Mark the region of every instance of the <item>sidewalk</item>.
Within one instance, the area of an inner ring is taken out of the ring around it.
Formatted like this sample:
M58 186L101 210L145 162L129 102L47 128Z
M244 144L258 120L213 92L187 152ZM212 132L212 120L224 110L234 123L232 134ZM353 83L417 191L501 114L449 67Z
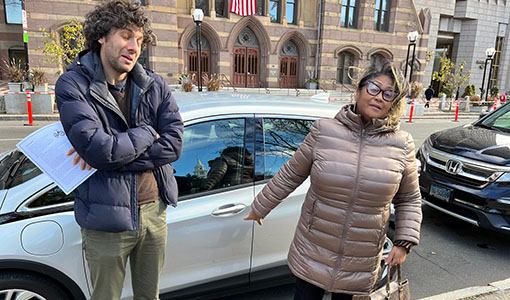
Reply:
M476 286L458 290L445 293L429 297L423 298L417 300L510 300L510 278L504 280L496 282L491 283L486 286Z

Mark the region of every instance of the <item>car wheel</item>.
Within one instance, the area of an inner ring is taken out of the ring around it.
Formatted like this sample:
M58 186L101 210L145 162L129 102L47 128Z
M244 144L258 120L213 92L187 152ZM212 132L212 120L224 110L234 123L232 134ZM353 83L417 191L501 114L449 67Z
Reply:
M29 273L19 272L2 272L0 275L0 299L5 300L17 300L21 299L26 300L71 300L69 296L56 283L51 280L41 276Z

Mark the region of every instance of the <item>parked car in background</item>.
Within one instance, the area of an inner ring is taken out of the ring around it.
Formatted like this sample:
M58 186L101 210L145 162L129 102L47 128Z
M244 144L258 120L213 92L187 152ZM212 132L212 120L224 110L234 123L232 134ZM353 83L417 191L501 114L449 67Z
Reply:
M185 123L183 156L174 164L175 174L179 187L179 203L177 208L169 207L167 212L168 238L166 260L160 281L162 298L188 298L190 294L203 294L210 295L228 288L255 284L271 279L273 283L283 278L290 278L286 258L300 212L300 208L309 184L309 179L294 192L267 218L262 226L243 220L254 197L294 153L307 134L315 119L334 116L341 107L337 104L322 103L300 98L287 99L274 96L212 93L184 93L175 95ZM90 295L90 284L85 260L82 254L80 229L73 218L73 194L66 195L19 151L15 150L4 155L0 162L0 300L22 299L31 300L88 299ZM129 270L121 299L129 299L132 295ZM208 175L211 165L223 165L223 171ZM388 240L385 247L384 256L391 250L392 243Z
M480 227L504 233L510 235L510 105L506 104L497 110L470 124L434 133L425 141L417 153L417 157L421 162L420 185L424 203L434 208L459 219Z

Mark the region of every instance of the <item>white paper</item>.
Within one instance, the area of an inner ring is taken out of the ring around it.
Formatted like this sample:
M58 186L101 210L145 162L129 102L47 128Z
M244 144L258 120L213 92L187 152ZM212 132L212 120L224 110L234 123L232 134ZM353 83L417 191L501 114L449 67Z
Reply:
M96 169L88 170L80 170L81 163L74 165L72 164L75 154L68 156L66 154L72 147L64 132L61 122L57 122L39 129L29 135L17 144L17 148L21 151L40 169L49 177L67 194L71 193L73 190L86 180L96 171Z

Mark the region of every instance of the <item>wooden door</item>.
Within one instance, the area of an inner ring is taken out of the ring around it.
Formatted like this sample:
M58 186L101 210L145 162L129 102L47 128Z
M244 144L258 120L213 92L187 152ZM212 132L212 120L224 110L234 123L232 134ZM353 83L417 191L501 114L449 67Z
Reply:
M192 77L196 85L198 81L198 51L196 50L188 50L188 71L189 73ZM202 77L204 74L211 75L209 74L210 62L210 51L201 51L202 61Z
M281 86L284 88L297 88L298 68L298 56L282 56L280 59L280 74Z
M258 87L259 81L259 48L238 47L234 47L234 53L233 76L233 85L237 87Z

